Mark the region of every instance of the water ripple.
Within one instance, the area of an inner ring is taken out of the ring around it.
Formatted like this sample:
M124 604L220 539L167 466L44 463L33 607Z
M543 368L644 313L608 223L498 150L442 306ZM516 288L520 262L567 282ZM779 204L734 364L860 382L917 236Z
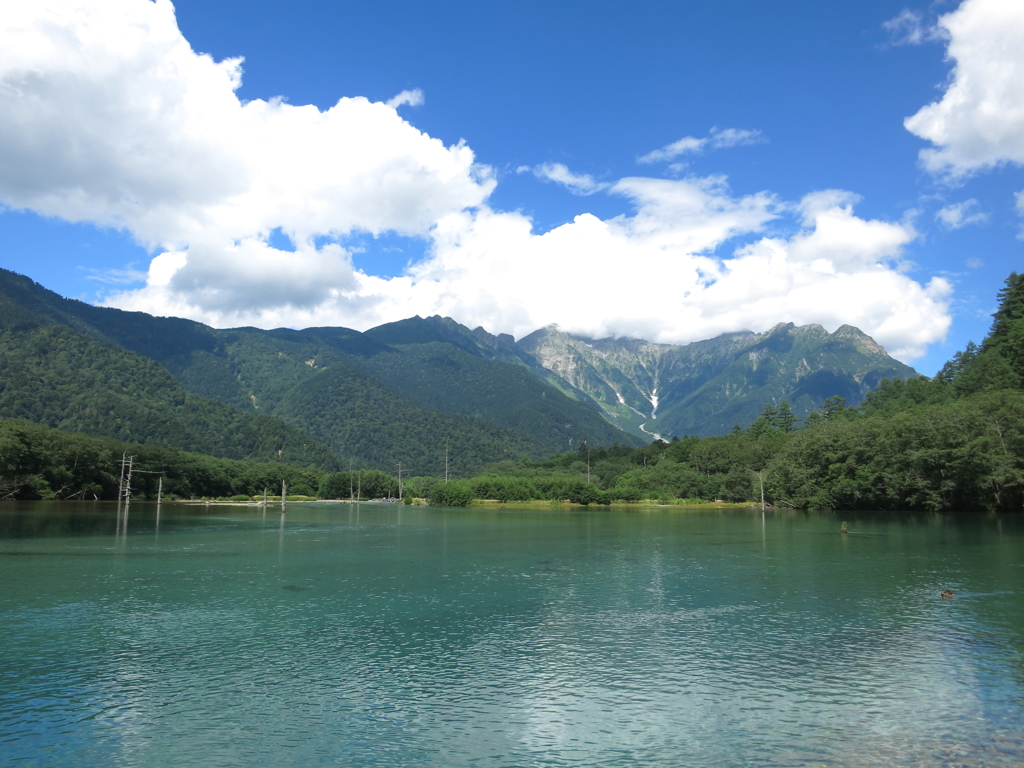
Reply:
M218 765L614 766L1021 765L1024 760L1024 600L1024 572L1010 562L1022 539L1020 526L980 527L968 548L952 551L939 533L918 519L865 518L855 552L839 536L823 536L828 518L771 519L761 537L761 518L673 515L434 512L429 510L362 512L359 526L347 521L354 511L342 506L286 525L243 514L209 523L172 515L158 538L135 529L126 537L20 539L4 542L3 550L47 557L0 557L0 615L5 652L0 663L0 764L9 765L113 766ZM948 584L969 598L943 602L937 592Z

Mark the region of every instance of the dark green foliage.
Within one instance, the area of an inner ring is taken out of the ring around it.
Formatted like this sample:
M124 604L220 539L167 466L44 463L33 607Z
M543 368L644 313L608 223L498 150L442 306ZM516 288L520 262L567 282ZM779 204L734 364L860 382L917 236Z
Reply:
M353 473L344 472L325 474L318 485L317 497L323 499L356 499L356 489Z
M641 498L658 498L665 496L672 498L713 499L717 498L719 488L718 473L704 473L686 464L679 464L669 461L664 461L650 467L632 469L619 477L615 488L634 489L639 492Z
M119 463L124 453L134 456L133 499L155 499L162 472L164 498L228 497L241 494L248 498L268 490L271 495L280 493L282 481L287 482L290 494L313 495L320 483L322 471L281 462L261 463L236 461L200 455L149 445L142 445L55 430L23 420L3 419L0 423L0 498L38 499L43 498L90 500L117 498L121 470Z
M452 474L469 474L484 463L503 458L527 458L546 454L545 446L509 429L505 429L481 420L425 409L382 387L368 376L344 367L335 367L327 370L290 391L275 411L275 415L305 430L316 439L337 449L343 454L357 457L371 466L396 469L399 462L412 474L444 474L445 438L449 440Z
M831 396L826 398L818 412L824 420L834 420L848 416L851 412L846 405L846 399L840 396ZM920 379L888 379L885 381L900 382L905 382L914 381Z
M600 417L591 405L571 399L541 381L524 366L493 359L484 359L452 344L431 341L376 355L362 362L362 369L408 400L427 408L481 419L528 436L545 447L545 453L589 438L593 442L610 442L630 438Z
M1001 305L994 315L994 323L988 336L982 344L981 353L994 353L1007 362L1009 368L1020 380L1024 380L1024 275L1012 272L998 296Z
M153 359L185 355L197 350L212 351L216 345L213 330L199 323L179 318L159 318L143 313L96 307L77 300L64 298L42 287L23 275L0 269L0 326L7 330L25 330L28 326L23 310L30 310L32 326L51 324L65 325L76 331L100 340L113 343ZM22 321L12 326L6 319L13 313L19 314Z
M346 500L350 499L359 500L397 498L399 494L399 486L397 478L376 470L356 470L325 474L321 480L316 495L320 499Z
M504 502L526 501L542 497L534 484L527 479L515 477L500 477L486 476L474 478L471 482L475 498L493 500Z
M426 319L416 316L402 320L381 325L366 332L366 336L383 345L391 347L403 347L439 343L456 347L475 354L480 346L464 327L449 319L433 318Z
M435 506L466 507L474 498L473 488L468 481L462 480L442 481L434 485L430 492L429 499L430 504Z
M749 426L748 431L751 435L758 436L766 434L775 428L778 420L778 410L770 403L765 405L761 415Z
M970 343L941 369L934 379L921 381L914 398L917 404L935 404L969 396L983 391L1018 390L1024 389L1024 275L1013 272L1007 279L999 295L1000 303L990 332L980 346Z
M830 420L805 430L786 445L773 459L772 491L780 502L799 507L1024 511L1024 280L1024 276L1012 273L999 295L1000 303L991 332L980 347L972 343L945 365L934 379L887 380L865 398L861 419Z
M55 428L139 443L149 443L237 459L290 461L329 468L337 462L329 450L299 430L267 415L241 413L219 402L190 394L156 362L58 325L40 325L29 329L0 331L0 418L23 418Z
M984 347L965 356L962 370L950 382L951 397L961 397L988 389L1019 389L1022 385L1022 378L1014 369L1010 357L1006 354L1006 350L995 347Z
M946 404L874 418L825 425L796 435L774 458L771 478L772 496L782 503L800 507L831 509L872 508L889 509L1022 511L1024 503L1024 393L1006 390L988 392Z
M873 391L866 396L861 409L864 414L871 416L882 416L916 408L946 402L953 394L953 388L942 384L939 379L928 379L924 377L909 379L886 379Z
M861 381L879 385L856 408L846 405L864 394L839 387L806 400L767 396L749 427L721 437L688 437L641 446L594 428L583 400L573 401L543 383L511 339L466 329L445 318L414 319L367 334L341 329L215 331L196 324L175 325L185 342L163 338L169 326L60 299L23 279L0 281L0 416L23 416L60 432L23 421L0 422L0 496L21 498L111 498L117 489L117 460L125 449L138 456L137 468L165 471L165 493L181 496L246 496L279 489L285 479L292 493L346 499L358 490L363 499L398 496L397 463L410 474L405 491L440 505L461 506L476 498L514 503L534 499L592 504L649 499L727 500L782 507L1024 511L1024 278L1013 273L1007 281L992 331L980 346L970 345L931 379L904 376L868 381L884 368L870 370ZM735 386L768 394L773 369L814 351L818 380L854 345L874 355L871 339L845 327L835 333L779 326L757 343L762 345L731 367ZM327 445L353 461L356 471L327 473L297 465L339 468ZM224 457L275 459L273 463L254 464L175 451L171 447L199 449ZM153 496L157 475L138 475L136 493ZM659 410L697 402L665 391ZM470 480L443 481L447 441L452 478L480 472ZM150 352L152 360L108 342ZM182 382L220 402L184 390ZM623 373L615 386L635 386ZM722 343L744 345L740 336Z
M968 510L1024 511L1024 391L992 390L950 402L873 416L821 419L813 426L789 433L779 428L714 438L687 438L671 445L657 444L606 459L594 485L585 483L576 451L539 464L495 465L471 481L475 497L511 501L533 498L592 503L596 501L682 498L758 503L762 481L769 505L819 509Z
M1007 282L991 334L979 348L973 344L952 359L935 378L888 379L866 397L862 408L847 408L842 396L828 397L797 430L788 404L768 404L746 432L736 429L726 437L687 437L634 450L619 446L589 451L600 493L605 499L622 500L687 498L759 502L763 487L765 503L775 506L826 509L860 508L941 511L1024 511L1024 389L1017 364L1024 347L1024 279L1014 273ZM486 467L486 474L503 476L505 487L533 489L537 498L570 498L569 484L580 483L585 466L580 451L554 456L541 464L507 463ZM493 478L481 477L472 482L483 491L496 488Z
M307 442L308 461L327 466L336 454L357 465L391 472L399 461L420 475L443 473L445 439L449 442L452 474L467 475L484 463L512 456L536 459L588 437L607 442L632 439L605 421L589 404L566 396L531 373L532 358L516 348L511 337L494 337L480 329L473 332L447 318L413 318L364 333L342 328L216 330L194 322L95 307L60 297L21 276L0 269L0 328L9 332L12 346L28 344L22 337L41 332L62 334L65 345L75 343L83 354L44 360L60 380L50 377L25 390L31 375L13 381L16 397L0 415L24 417L65 428L241 458L269 458L280 448L284 458L303 459L294 443ZM118 365L136 369L135 389L111 414L108 399L93 403L109 382L83 379L83 368L118 381ZM164 389L181 399L182 387L188 392L178 409L201 409L192 426L181 425L180 415L165 408ZM284 426L267 416L283 418L293 426L273 445L269 436L251 447L250 423L258 425L262 434ZM229 419L202 398L214 399L250 416ZM73 405L51 397L46 388L55 384L77 395ZM66 416L71 406L95 406L96 419ZM32 349L11 350L27 360Z
M797 423L797 419L792 410L787 400L783 400L778 410L773 426L782 431L788 433L795 430ZM837 398L841 400L844 398Z
M403 485L406 498L420 498L425 499L429 497L431 491L436 483L443 482L443 478L439 478L430 476L414 476L407 478L403 478Z

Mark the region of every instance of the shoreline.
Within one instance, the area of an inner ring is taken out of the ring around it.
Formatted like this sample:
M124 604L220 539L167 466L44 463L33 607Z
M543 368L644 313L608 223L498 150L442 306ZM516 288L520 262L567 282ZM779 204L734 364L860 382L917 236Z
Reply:
M749 502L733 502L715 501L709 502L665 503L654 500L646 500L635 502L618 502L607 505L593 504L587 505L566 501L535 500L510 502L475 499L464 508L493 509L510 508L545 509L574 509L612 507L616 508L703 509L751 509L759 507L759 503ZM407 505L402 502L390 502L373 500L353 501L346 499L308 499L287 501L285 505L300 504L364 504L404 506L431 506L425 499L415 498L411 505ZM197 506L232 506L261 507L265 505L261 502L252 502L221 500L176 500L167 502ZM266 507L280 506L280 500L267 500ZM153 499L134 503L156 504Z

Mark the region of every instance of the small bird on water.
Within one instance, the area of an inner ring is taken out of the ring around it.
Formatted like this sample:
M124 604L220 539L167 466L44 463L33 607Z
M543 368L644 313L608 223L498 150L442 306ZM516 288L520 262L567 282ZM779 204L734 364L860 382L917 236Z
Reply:
M944 598L950 598L954 596L954 594L951 590L945 589L944 588L941 592L941 597Z

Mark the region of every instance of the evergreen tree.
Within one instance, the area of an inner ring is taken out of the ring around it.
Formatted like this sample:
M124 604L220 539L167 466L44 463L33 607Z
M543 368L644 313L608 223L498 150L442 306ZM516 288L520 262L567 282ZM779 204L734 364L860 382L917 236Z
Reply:
M748 429L746 433L756 438L763 435L775 428L778 416L778 410L770 403L766 403L765 407L758 419L753 422Z
M831 396L825 400L820 409L820 413L825 420L833 419L844 414L846 410L846 399L840 396Z
M783 400L774 417L773 426L782 431L788 433L794 431L797 421L788 401Z
M1006 280L1003 288L998 295L1000 305L994 316L994 322L989 334L982 345L982 351L996 350L1009 359L1016 373L1024 376L1024 320L1024 275L1013 272Z

